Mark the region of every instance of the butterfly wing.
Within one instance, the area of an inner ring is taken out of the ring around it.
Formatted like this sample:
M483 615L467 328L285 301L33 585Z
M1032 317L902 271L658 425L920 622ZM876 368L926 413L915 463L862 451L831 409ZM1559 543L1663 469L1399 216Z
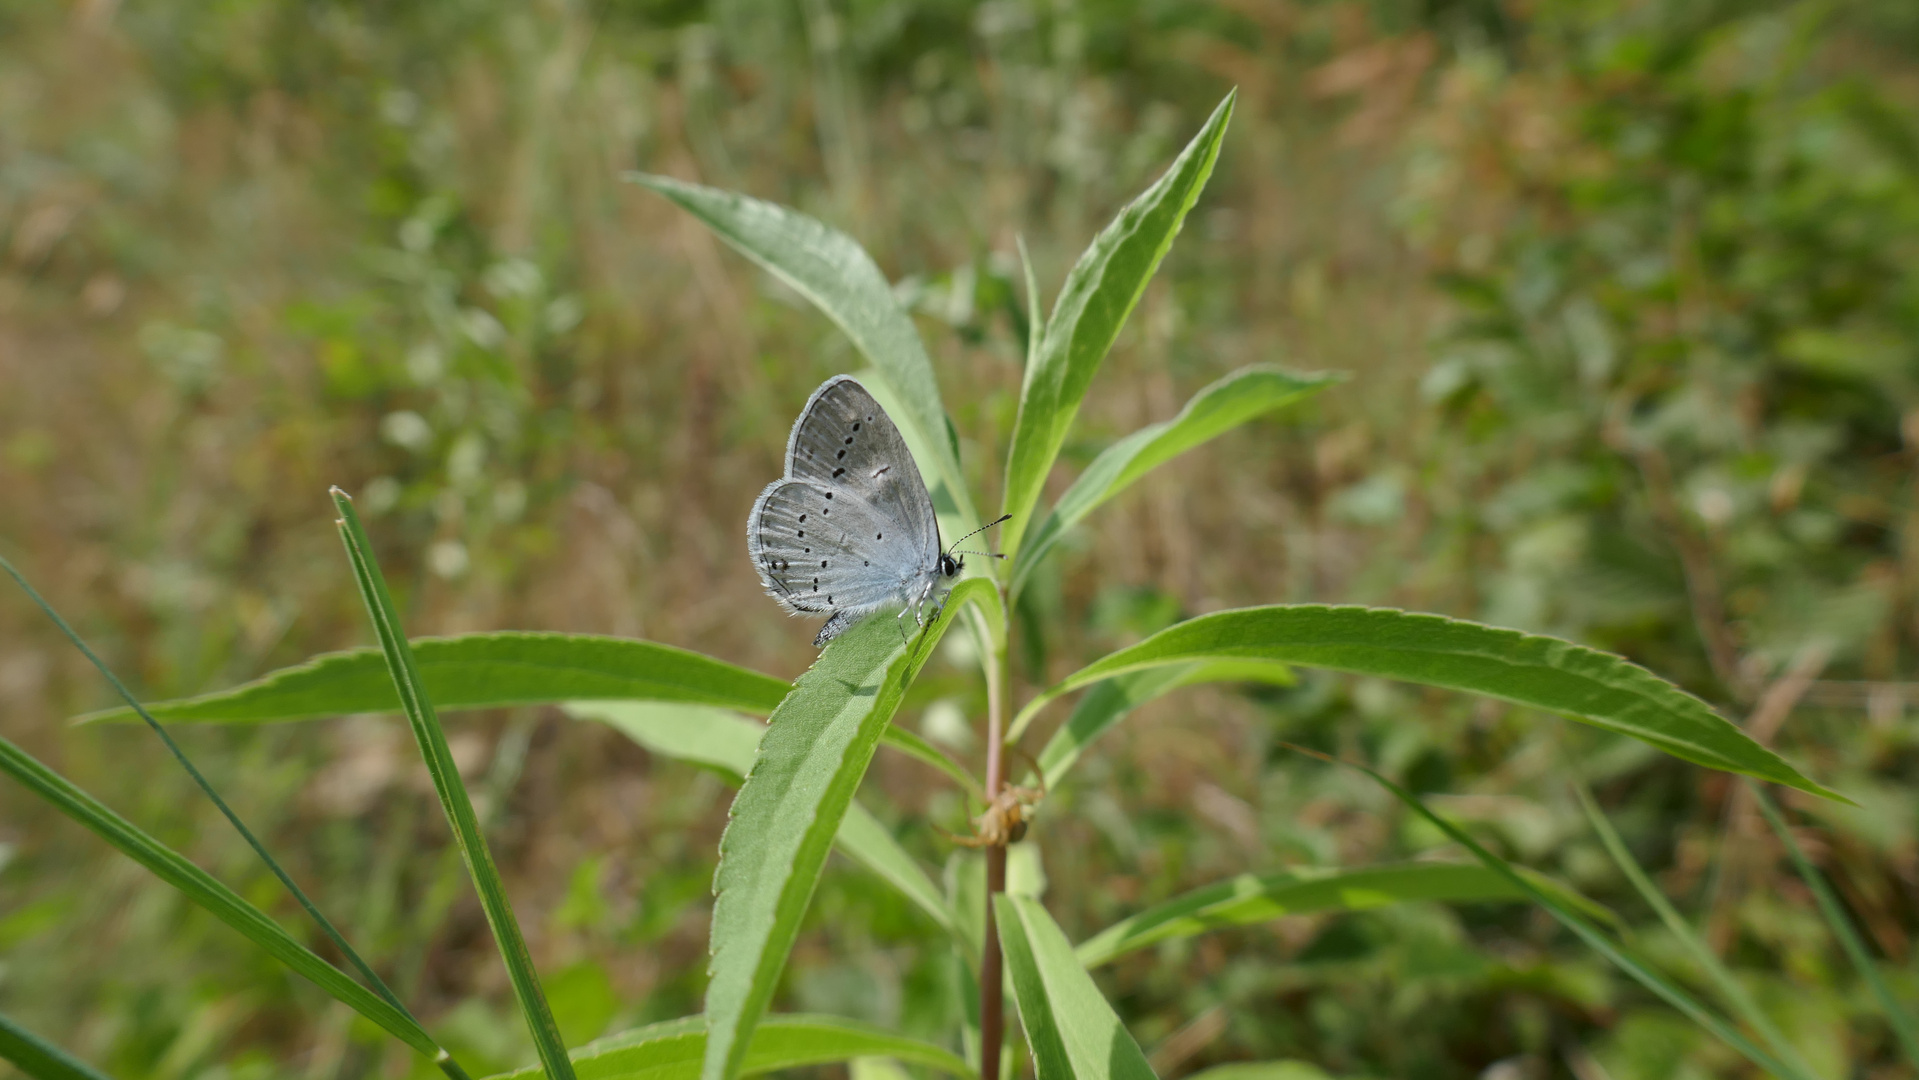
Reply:
M875 514L912 539L917 569L936 568L941 548L937 522L927 489L899 430L863 385L852 376L839 376L824 382L804 407L790 437L787 455L787 476L791 479L809 481L844 498L856 498L872 507Z
M876 512L870 503L837 490L802 480L780 480L769 486L760 496L749 518L749 549L767 591L785 607L794 612L862 615L903 594L920 572L913 537Z

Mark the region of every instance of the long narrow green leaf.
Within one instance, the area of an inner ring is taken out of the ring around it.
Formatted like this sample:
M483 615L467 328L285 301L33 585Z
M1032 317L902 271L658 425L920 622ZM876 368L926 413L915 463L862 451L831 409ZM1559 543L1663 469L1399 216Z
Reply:
M1919 1023L1905 1004L1900 1002L1882 976L1825 877L1800 848L1770 797L1757 785L1749 785L1766 821L1783 843L1799 874L1811 889L1824 917L1852 961L1879 1001L1909 1063L1919 1070Z
M934 371L919 334L871 257L853 238L795 210L735 193L655 175L629 172L623 178L662 195L704 223L732 247L806 297L847 335L884 378L885 405L934 491L935 502L949 502L958 517L948 527L977 522L949 430Z
M1124 674L1099 682L1082 697L1068 721L1052 736L1037 758L1048 787L1058 784L1087 747L1142 704L1178 688L1202 683L1233 682L1291 685L1296 681L1288 665L1267 660L1221 660L1169 665ZM1008 735L1009 741L1018 739L1037 712L1024 713Z
M1410 863L1352 869L1302 868L1266 874L1244 874L1195 890L1117 922L1079 945L1076 952L1082 964L1091 969L1127 953L1169 939L1189 937L1220 928L1272 921L1283 916L1326 911L1355 911L1414 901L1474 902L1528 900L1531 895L1501 875L1476 865Z
M769 1003L835 835L905 689L962 607L975 602L998 606L998 592L992 582L976 578L961 582L929 629L904 643L891 617L869 618L831 643L774 714L752 769L734 803L721 847L711 934L711 978L705 1003L710 1033L702 1070L703 1080L730 1080L739 1074L751 1033Z
M963 1060L945 1049L849 1019L803 1014L768 1015L755 1031L741 1067L740 1076L839 1062L866 1056L885 1056L969 1080L974 1075ZM597 1040L571 1052L579 1080L696 1080L707 1040L704 1016L657 1023ZM536 1066L497 1076L490 1080L533 1080L545 1074Z
M189 860L166 847L13 744L0 737L0 769L70 818L93 832L306 979L424 1055L439 1059L443 1051L413 1018L364 987L301 945L278 923Z
M1110 348L1211 175L1236 97L1230 93L1158 181L1128 205L1093 241L1068 276L1038 346L1025 371L1020 405L1008 457L1003 511L1013 516L1002 537L1002 550L1012 555L1020 549L1047 477L1091 383Z
M1001 893L994 898L1002 948L1038 1080L1150 1080L1156 1075L1132 1036L1126 1031L1073 951L1073 947L1038 900Z
M33 1080L110 1080L104 1074L20 1026L0 1013L0 1059L9 1062Z
M698 703L763 715L770 712L792 687L782 680L690 651L651 642L608 637L532 632L505 632L416 639L411 643L426 692L440 709L485 708L590 699L624 699ZM401 710L382 651L368 648L325 654L226 691L147 706L157 719L178 722L253 723ZM115 709L82 716L81 721L125 721L136 717L131 709Z
M335 487L331 493L338 512L341 536L380 643L394 685L504 961L516 997L543 1065L554 1080L573 1080L570 1063L509 900L439 722L382 575L372 557L370 543L345 492Z
M1472 853L1487 868L1505 876L1588 945L1663 1000L1761 1068L1794 1080L1817 1080L1806 1073L1783 1062L1751 1043L1738 1029L1554 897L1550 892L1541 889L1505 860L1487 850L1457 826L1430 810L1421 800L1380 773L1364 765L1302 750L1310 755L1340 764L1369 776L1396 797L1403 804Z
M1239 369L1199 391L1173 419L1143 427L1110 446L1085 469L1039 525L1027 531L1027 538L1020 544L1009 591L1016 596L1031 572L1069 530L1094 510L1156 467L1254 418L1313 395L1340 380L1341 376L1322 374L1299 374L1266 365Z
M565 710L576 719L601 721L618 729L653 752L710 768L738 787L751 768L765 727L728 712L699 706L630 702L580 702L567 705ZM850 805L834 841L840 851L898 889L950 933L960 936L958 920L941 891L884 826L855 801Z
M1843 802L1848 800L1807 778L1697 698L1623 658L1557 639L1442 617L1378 608L1296 605L1225 610L1180 623L1087 666L1032 700L1013 725L1020 730L1045 703L1074 689L1126 672L1203 660L1262 659L1364 674L1476 693L1556 713L1638 739L1686 761L1775 782Z
M1808 1073L1812 1071L1797 1050L1714 953L1697 934L1635 860L1584 784L1575 779L1572 786L1586 816L1614 861L1640 895L1654 910L1668 931L1707 976L1736 1016L1761 1037L1773 1053Z

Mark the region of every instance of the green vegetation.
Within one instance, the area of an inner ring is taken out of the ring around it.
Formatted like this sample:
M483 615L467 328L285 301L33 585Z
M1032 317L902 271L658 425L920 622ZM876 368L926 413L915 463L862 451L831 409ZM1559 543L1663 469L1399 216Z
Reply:
M1919 529L1911 478L1919 436L1919 20L1894 3L1414 5L708 3L571 8L99 5L0 14L0 372L0 547L134 686L226 799L210 804L93 674L30 603L1 604L0 1057L30 1077L735 1076L818 1066L854 1076L1843 1077L1919 1068L1914 695ZM900 422L952 537L1002 500L1007 563L977 560L932 627L904 643L888 617L854 628L819 656L758 592L739 526L810 387L857 370ZM980 852L953 843L1004 784L1020 784L1024 839ZM325 537L334 482L349 556Z

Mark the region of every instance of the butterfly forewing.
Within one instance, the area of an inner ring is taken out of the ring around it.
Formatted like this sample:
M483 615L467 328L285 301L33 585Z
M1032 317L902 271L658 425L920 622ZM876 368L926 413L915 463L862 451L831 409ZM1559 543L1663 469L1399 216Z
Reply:
M898 429L866 389L849 375L828 380L811 398L796 424L788 447L787 476L792 479L809 481L823 488L855 497L870 505L878 515L904 530L914 545L915 558L920 568L936 565L940 550L938 528L926 487Z

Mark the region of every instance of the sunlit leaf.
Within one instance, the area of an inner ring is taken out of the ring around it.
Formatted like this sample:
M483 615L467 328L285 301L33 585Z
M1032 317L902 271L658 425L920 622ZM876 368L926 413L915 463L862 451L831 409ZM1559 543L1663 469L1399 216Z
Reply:
M934 370L917 331L870 255L851 237L795 210L735 193L635 171L624 178L662 195L695 216L738 251L803 295L844 331L858 349L885 378L884 395L876 393L901 432L927 480L935 487L935 501L949 501L962 523L977 521L951 439Z
M966 1079L975 1075L960 1057L942 1048L849 1019L789 1013L765 1017L756 1028L738 1071L741 1076L847 1061L856 1057L880 1055ZM597 1040L570 1052L579 1080L694 1080L699 1076L707 1039L705 1018L698 1015L651 1025ZM497 1080L532 1080L545 1074L536 1066L493 1077Z
M597 636L531 632L502 632L413 639L412 645L424 687L439 710L537 704L586 699L624 699L699 703L759 714L769 713L792 687L782 680L690 651L646 641ZM401 706L379 649L359 649L322 655L230 690L147 706L156 719L178 722L254 723L375 712L399 712ZM137 718L130 709L114 709L81 718L90 721L125 721Z
M1071 944L1038 900L1002 893L995 898L995 909L1005 960L1038 1080L1150 1080L1156 1075L1131 1035L1127 1032L1075 954Z
M1234 372L1203 389L1172 419L1143 427L1108 447L1084 470L1038 526L1027 531L1025 540L1020 544L1010 590L1017 594L1033 569L1069 530L1094 510L1156 467L1254 418L1310 396L1338 381L1339 376L1297 374L1274 367L1250 367Z
M1011 515L1002 538L1002 550L1012 554L1020 548L1047 477L1091 383L1121 329L1211 175L1236 97L1230 93L1159 180L1128 205L1093 241L1068 276L1025 372L1020 405L1007 461L1004 512Z
M969 579L956 587L937 620L906 643L890 616L870 617L832 642L773 715L754 764L733 805L721 846L712 924L706 1013L710 1035L701 1075L706 1080L729 1080L739 1074L751 1033L769 1003L835 835L905 689L959 612L970 602L998 606L997 588L984 579Z
M1806 777L1700 700L1625 659L1562 640L1436 616L1378 608L1295 605L1221 611L1182 622L1079 670L1029 703L1014 727L1022 729L1029 716L1057 696L1113 676L1160 666L1206 660L1257 659L1338 670L1472 692L1552 712L1636 738L1686 761L1791 786L1823 797L1844 799Z

